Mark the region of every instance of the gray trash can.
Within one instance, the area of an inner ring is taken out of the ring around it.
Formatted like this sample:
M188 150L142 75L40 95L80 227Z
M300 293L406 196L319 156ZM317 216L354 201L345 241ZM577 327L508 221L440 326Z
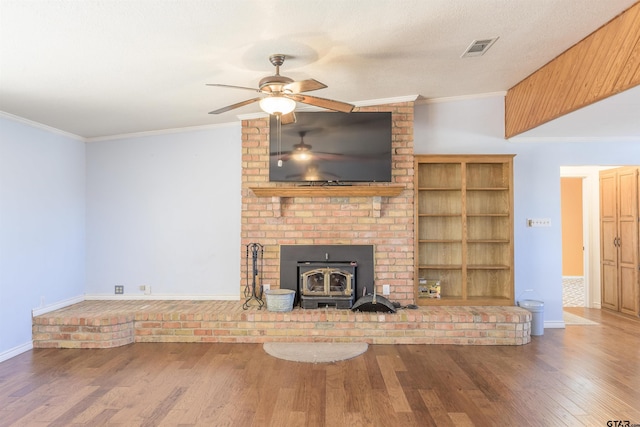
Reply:
M526 309L532 313L531 332L531 336L539 336L544 334L544 302L536 300L525 299L518 302L518 305L523 308Z

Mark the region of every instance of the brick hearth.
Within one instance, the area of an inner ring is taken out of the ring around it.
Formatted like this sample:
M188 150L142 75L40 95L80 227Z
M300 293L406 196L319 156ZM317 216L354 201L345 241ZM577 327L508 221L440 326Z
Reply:
M518 307L422 307L416 310L401 310L397 313L360 313L332 308L309 310L297 308L290 312L271 312L254 308L243 310L239 301L124 301L87 301L35 317L33 321L33 339L35 348L111 348L138 342L260 343L273 341L302 342L366 342L370 344L447 344L470 345L522 345L530 342L531 313Z

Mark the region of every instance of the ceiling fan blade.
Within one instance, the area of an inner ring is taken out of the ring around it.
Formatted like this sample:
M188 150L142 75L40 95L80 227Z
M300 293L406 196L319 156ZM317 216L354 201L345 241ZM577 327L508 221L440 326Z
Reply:
M218 114L223 113L230 110L244 106L252 103L257 102L263 98L260 97L259 97L247 100L234 104L209 112L208 114Z
M326 88L326 85L314 79L306 79L308 80L295 81L284 86L284 91L289 90L295 94L305 92Z
M290 112L292 113L285 114L281 116L281 124L284 125L294 123L296 122L296 117L294 112Z
M291 95L285 95L287 96L295 100L295 101L331 110L348 113L352 111L355 107L354 105L338 101L322 98L307 95L299 94L295 94Z
M222 87L229 88L239 89L252 91L255 92L261 92L261 90L259 89L246 87L230 85L220 84L205 84L208 86Z
M278 152L272 152L270 153L270 157L277 157L282 160L285 161L289 160L289 157L290 159L292 153L289 151L285 151L287 152L276 153Z

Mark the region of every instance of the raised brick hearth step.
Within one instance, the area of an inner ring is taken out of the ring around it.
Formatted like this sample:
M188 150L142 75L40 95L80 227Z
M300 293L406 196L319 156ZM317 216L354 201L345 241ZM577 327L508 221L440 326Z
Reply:
M531 313L518 307L421 307L415 310L401 310L397 313L362 313L332 308L312 309L295 308L292 312L271 312L254 308L243 310L240 301L162 301L118 300L114 301L87 301L35 317L33 321L33 343L35 348L103 348L116 347L137 342L204 342L259 343L271 341L326 342L366 342L370 344L447 344L470 345L522 345L530 342Z

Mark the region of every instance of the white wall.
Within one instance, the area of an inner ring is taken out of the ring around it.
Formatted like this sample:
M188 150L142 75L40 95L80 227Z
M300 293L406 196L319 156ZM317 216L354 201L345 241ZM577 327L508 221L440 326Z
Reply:
M81 298L84 292L85 216L85 144L80 140L0 116L0 361L31 346L31 309L42 309L61 302Z
M114 298L114 285L125 285L125 298L203 298L238 299L240 294L240 259L241 183L241 125L236 124L201 130L188 130L182 132L87 143L87 273L86 292L88 298ZM151 285L151 295L147 296L138 288L142 285Z
M491 97L418 105L415 110L415 124L414 133L416 154L493 154L516 153L514 161L514 183L515 293L518 298L526 289L534 289L538 297L545 302L545 321L546 325L562 324L562 288L560 184L560 166L601 165L623 165L640 164L640 141L632 142L575 142L559 142L549 143L532 141L522 142L510 142L504 139L504 96ZM551 218L552 228L526 228L526 218Z

